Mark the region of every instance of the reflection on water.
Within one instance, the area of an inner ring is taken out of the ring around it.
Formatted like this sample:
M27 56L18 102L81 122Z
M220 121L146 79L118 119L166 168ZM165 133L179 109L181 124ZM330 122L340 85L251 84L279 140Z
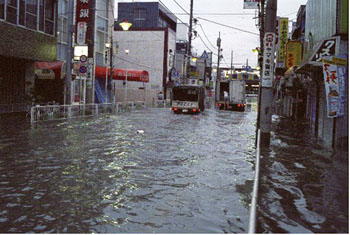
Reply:
M293 126L288 120L281 120L276 123L275 131L272 137L272 141L270 150L263 153L264 157L261 162L261 177L259 191L259 214L258 218L259 224L257 231L267 233L319 233L323 232L330 233L348 233L348 153L341 152L335 153L328 151L313 143L312 138L306 125Z
M2 126L0 136L0 232L30 233L91 233L162 232L245 233L248 226L248 212L252 186L255 151L254 145L256 113L217 112L209 110L199 116L181 115L174 115L167 109L151 109L115 116L80 119L69 121L41 123L32 127L26 124Z

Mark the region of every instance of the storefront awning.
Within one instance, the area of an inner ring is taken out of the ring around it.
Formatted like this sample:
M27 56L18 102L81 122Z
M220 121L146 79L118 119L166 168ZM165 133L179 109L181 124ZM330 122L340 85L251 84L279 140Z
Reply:
M62 67L64 63L63 61L56 61L54 62L35 62L34 65L35 73L39 79L60 79L61 77L61 73Z
M113 79L116 80L125 80L127 73L127 80L129 81L142 82L149 82L149 74L147 71L143 70L131 70L121 69L115 68L117 69L113 69ZM95 76L99 78L105 78L106 76L106 67L98 66L96 66L95 69ZM110 74L110 70L108 67L108 75Z

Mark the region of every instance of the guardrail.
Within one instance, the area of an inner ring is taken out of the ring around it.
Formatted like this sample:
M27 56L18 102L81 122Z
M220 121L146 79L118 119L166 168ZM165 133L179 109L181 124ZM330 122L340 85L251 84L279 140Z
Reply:
M31 123L40 121L53 120L68 119L76 117L93 116L97 116L97 115L110 113L113 114L146 108L145 102L132 102L122 103L121 102L114 104L109 103L97 104L88 104L66 105L51 105L39 106L39 105L31 107L30 111Z
M256 157L255 170L254 184L253 188L253 192L250 210L249 222L249 226L248 233L253 234L255 233L256 223L256 211L258 195L259 178L260 164L260 130L258 130L257 137Z

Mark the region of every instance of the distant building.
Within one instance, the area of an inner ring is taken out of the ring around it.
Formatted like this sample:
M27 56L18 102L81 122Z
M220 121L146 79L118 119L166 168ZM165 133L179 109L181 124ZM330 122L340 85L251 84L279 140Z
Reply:
M127 3L118 3L118 21L115 27L114 38L115 42L119 47L119 53L117 54L114 66L118 68L123 68L137 70L145 70L149 72L149 82L144 89L140 83L128 83L128 100L133 101L142 100L145 93L147 93L147 97L148 103L152 102L157 99L157 94L162 91L166 95L166 85L169 81L169 72L173 64L173 52L175 52L176 40L176 25L177 19L165 6L158 2L131 2ZM131 28L127 31L122 31L118 24L124 20L126 20L132 24ZM123 94L123 90L126 85L124 81L115 81L117 91L120 90L119 94ZM117 101L123 99L117 93ZM125 50L129 50L129 54L125 54Z

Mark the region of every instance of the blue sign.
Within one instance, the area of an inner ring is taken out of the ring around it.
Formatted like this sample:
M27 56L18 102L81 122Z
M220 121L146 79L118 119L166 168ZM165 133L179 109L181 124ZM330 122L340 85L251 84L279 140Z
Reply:
M87 67L83 65L81 67L80 65L79 72L82 73L86 73L87 71Z

